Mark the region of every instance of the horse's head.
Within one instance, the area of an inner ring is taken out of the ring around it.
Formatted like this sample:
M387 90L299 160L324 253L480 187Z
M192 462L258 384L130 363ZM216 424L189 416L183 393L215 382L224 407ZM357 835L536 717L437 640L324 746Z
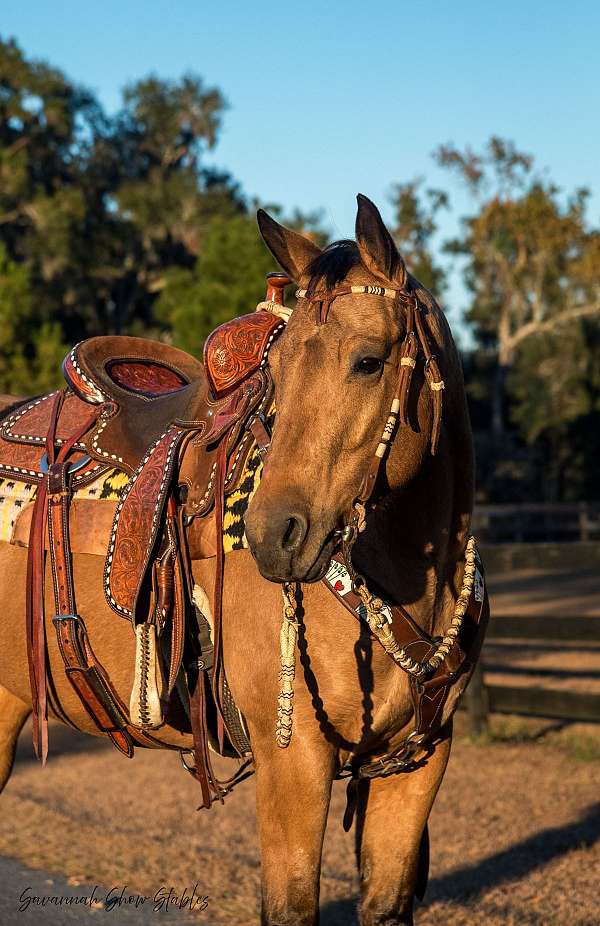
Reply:
M312 241L283 227L261 210L258 216L261 233L272 254L300 288L299 300L285 331L270 351L269 360L275 385L276 421L264 474L246 515L246 535L262 575L275 581L316 581L322 577L355 499L364 489L366 474L381 445L382 434L398 387L402 356L406 355L407 320L416 296L427 317L427 326L433 350L440 356L449 334L440 312L428 293L411 277L375 205L359 195L355 241L339 241L322 250ZM384 463L385 475L391 488L407 485L431 453L435 398L422 350L411 368L406 417L394 437L394 466ZM376 290L366 293L348 291L368 286ZM342 290L329 304L326 297Z

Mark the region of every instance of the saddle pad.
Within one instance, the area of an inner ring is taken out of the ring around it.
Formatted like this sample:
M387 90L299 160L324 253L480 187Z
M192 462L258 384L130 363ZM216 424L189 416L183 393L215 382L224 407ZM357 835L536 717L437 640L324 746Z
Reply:
M117 502L121 496L128 480L126 474L114 469L97 478L94 482L78 489L74 494L71 513L71 544L73 551L105 555L108 539L108 533ZM37 491L37 484L22 482L10 478L0 477L0 541L9 542L21 546L28 546L31 515ZM100 499L104 504L104 511L100 512L92 502ZM101 528L104 524L108 525L105 531Z

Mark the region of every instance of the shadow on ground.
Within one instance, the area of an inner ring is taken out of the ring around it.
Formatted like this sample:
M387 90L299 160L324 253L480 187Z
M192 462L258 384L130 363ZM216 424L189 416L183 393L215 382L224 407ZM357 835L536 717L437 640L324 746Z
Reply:
M90 753L94 753L114 748L105 737L98 737L77 731L61 724L51 724L49 731L49 762L52 757ZM32 745L31 720L24 727L18 741L15 760L16 767L38 761Z
M471 865L456 869L442 876L430 879L423 907L435 902L470 903L480 895L506 882L523 878L536 869L573 850L591 847L600 840L600 803L591 806L585 815L578 820L562 826L544 830L527 839ZM351 898L329 902L322 908L322 926L358 926L357 904L355 900Z
M471 900L478 895L505 882L523 878L536 869L573 850L592 847L600 838L600 802L591 806L580 819L559 827L545 829L525 840L469 866L457 869L443 876L430 881L426 897L427 904L438 900L451 901Z

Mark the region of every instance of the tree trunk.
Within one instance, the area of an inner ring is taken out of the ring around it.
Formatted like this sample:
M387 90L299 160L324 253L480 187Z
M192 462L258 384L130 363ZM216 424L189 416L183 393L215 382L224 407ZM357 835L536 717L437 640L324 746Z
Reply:
M491 424L493 436L498 439L502 439L504 432L504 400L506 379L509 367L499 361L495 373L493 382L492 401L492 419Z

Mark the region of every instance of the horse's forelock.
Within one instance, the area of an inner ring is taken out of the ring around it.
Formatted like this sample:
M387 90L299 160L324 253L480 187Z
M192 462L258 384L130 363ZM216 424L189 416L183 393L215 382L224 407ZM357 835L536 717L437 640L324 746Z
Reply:
M309 280L307 288L308 294L312 295L319 288L319 284L324 281L326 289L332 289L344 280L352 269L361 263L359 251L356 242L350 239L342 239L327 246L311 263L307 269Z

